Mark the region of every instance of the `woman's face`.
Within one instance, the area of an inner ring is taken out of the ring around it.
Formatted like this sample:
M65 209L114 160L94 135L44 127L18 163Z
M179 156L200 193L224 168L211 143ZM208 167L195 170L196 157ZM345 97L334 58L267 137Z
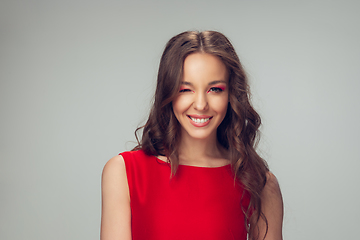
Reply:
M226 67L218 57L205 53L194 53L187 56L184 62L182 83L178 95L172 103L174 113L182 128L182 137L185 133L192 138L199 139L216 138L216 130L226 115L229 98L229 86L228 73Z

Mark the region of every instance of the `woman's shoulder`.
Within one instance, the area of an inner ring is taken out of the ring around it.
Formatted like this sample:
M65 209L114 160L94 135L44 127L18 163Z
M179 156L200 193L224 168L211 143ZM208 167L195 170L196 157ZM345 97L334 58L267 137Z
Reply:
M131 239L131 219L130 196L124 160L121 155L117 155L109 160L105 165L103 169L101 185L102 191L102 210L101 233L101 239L110 239L121 237L124 239Z
M118 155L122 158L116 157L115 157L114 161L122 161L125 166L127 171L129 172L130 171L149 168L154 167L154 162L155 164L157 160L155 156L147 153L144 150L140 149L141 150L129 151L122 152ZM109 160L112 161L112 160L113 159Z
M123 175L126 171L126 166L130 163L128 162L133 162L137 159L141 159L145 157L146 157L146 155L143 150L137 150L133 151L124 151L113 157L106 163L103 169L103 175L107 175L123 173Z
M269 227L266 227L267 224L263 221L259 221L258 226L258 230L260 231L259 236L265 236L266 233L266 239L282 239L282 233L283 211L284 211L283 206L283 201L279 184L277 179L273 173L269 171L266 175L266 183L262 192L261 197L262 199L261 210L265 216Z
M117 175L122 173L125 174L125 164L124 159L122 155L117 155L113 157L105 164L105 165L103 169L103 176L113 175Z
M279 197L279 194L281 198L281 193L279 183L276 177L272 172L268 171L266 174L266 183L264 188L263 191L268 195L275 197Z
M141 149L137 150L125 151L118 154L123 157L123 161L125 161L125 163L137 161L141 161L145 159L148 159L154 156L147 154Z

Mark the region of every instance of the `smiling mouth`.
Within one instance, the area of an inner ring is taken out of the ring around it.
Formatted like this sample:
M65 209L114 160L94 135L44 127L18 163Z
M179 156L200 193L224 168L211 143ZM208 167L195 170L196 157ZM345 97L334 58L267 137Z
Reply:
M188 116L193 122L198 123L204 123L209 121L212 117L206 118L196 118L189 116Z

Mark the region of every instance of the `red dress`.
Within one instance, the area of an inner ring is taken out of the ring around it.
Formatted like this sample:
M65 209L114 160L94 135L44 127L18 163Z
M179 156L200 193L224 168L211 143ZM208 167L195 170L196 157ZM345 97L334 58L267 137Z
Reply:
M143 150L120 153L124 158L130 194L132 234L133 240L197 240L201 239L212 240L246 240L247 236L242 208L246 209L250 199L239 183L234 184L234 180L230 165L213 168L180 165L175 176L170 180L170 165L153 156L146 155ZM245 197L241 200L243 193Z

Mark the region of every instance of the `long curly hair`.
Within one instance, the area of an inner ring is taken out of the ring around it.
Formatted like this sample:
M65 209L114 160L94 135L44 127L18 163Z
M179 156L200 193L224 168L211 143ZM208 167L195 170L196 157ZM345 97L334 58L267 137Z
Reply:
M147 121L145 125L136 129L135 134L138 144L133 150L142 149L146 154L166 156L171 166L172 176L176 173L179 164L178 151L181 127L172 110L172 102L178 94L183 73L183 64L186 57L191 54L199 52L213 55L219 57L227 68L229 75L229 101L226 116L216 131L219 143L228 150L235 179L239 180L250 195L250 202L247 209L243 209L246 220L246 226L250 239L258 239L255 227L261 217L268 227L266 218L261 209L261 193L266 183L266 175L269 170L265 161L255 151L259 138L259 128L261 121L259 114L255 111L250 102L250 94L248 80L238 57L230 41L221 33L214 31L189 31L178 34L169 40L162 55L159 68L154 102ZM141 142L137 139L137 131L143 129Z

